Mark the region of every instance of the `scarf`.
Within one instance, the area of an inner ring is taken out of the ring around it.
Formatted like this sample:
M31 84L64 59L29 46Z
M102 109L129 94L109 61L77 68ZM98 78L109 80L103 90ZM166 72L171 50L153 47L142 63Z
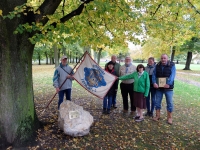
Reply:
M131 63L129 64L125 64L126 68L125 74L126 73L128 72L128 67L129 67L133 64Z
M141 72L138 72L138 78L140 78L144 72L143 70L143 72L139 73Z

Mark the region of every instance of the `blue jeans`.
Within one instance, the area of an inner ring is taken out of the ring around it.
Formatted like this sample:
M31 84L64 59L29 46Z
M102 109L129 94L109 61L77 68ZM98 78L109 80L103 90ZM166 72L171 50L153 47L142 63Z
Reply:
M111 107L113 96L113 95L106 96L108 95L106 95L103 100L103 108L106 109L110 109Z
M64 97L64 93L66 97L66 100L70 100L71 102L71 89L67 89L59 91L58 95L59 94L58 108L59 111L60 105L63 101Z
M147 112L149 112L153 113L155 105L156 93L156 89L154 88L150 88L148 96L146 99ZM151 104L150 102L151 99Z
M155 107L156 105L156 110L160 110L161 109L161 105L163 96L164 93L165 95L167 106L167 111L172 112L173 110L173 90L156 90L156 100Z
M115 92L112 97L111 105L116 105L116 100L117 92Z

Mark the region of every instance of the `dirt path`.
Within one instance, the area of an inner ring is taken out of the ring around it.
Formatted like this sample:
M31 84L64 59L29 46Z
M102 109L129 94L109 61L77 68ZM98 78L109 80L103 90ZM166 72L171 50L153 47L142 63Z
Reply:
M178 71L176 71L176 73L183 74L188 74L196 76L200 76L200 74L191 73L187 73Z
M189 84L194 85L198 87L200 87L200 82L194 81L195 80L190 80L177 76L176 76L175 80L178 80ZM189 74L195 76L199 76L200 78L200 74L188 73L178 71L175 73L180 74L187 74L188 75Z

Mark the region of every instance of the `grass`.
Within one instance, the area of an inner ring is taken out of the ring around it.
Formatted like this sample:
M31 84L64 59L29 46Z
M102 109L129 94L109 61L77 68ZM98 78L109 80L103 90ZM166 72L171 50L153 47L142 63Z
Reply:
M199 149L200 145L200 130L199 126L200 118L200 96L199 87L177 80L175 81L174 98L174 102L173 125L171 126L166 123L166 106L165 99L163 99L161 114L162 119L158 122L154 122L151 118L146 117L144 122L140 123L136 123L131 115L125 115L121 113L123 107L121 95L119 89L117 100L118 108L113 110L110 115L102 115L102 101L89 93L74 81L73 84L72 97L72 101L81 106L92 114L94 118L94 123L90 130L90 132L87 136L74 138L66 135L57 127L57 101L58 97L56 97L45 113L41 115L44 106L51 98L54 94L55 90L52 85L52 80L54 69L55 69L53 65L40 65L42 66L33 65L33 81L35 97L35 106L39 119L44 123L44 128L38 129L37 142L39 144L28 148L29 149L86 149L90 150L93 149L97 150L100 149L134 149L139 150L144 149L148 150L155 149L170 149L174 150L178 149L193 150Z

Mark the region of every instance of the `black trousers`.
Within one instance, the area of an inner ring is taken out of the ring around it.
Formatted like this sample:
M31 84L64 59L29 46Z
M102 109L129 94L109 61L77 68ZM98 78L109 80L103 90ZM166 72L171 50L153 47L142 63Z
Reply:
M129 109L128 100L128 95L129 95L131 107L131 111L136 111L136 107L134 105L134 97L133 93L134 94L133 90L134 86L134 83L129 84L121 83L120 82L120 87L123 100L123 106L124 110L128 110Z

